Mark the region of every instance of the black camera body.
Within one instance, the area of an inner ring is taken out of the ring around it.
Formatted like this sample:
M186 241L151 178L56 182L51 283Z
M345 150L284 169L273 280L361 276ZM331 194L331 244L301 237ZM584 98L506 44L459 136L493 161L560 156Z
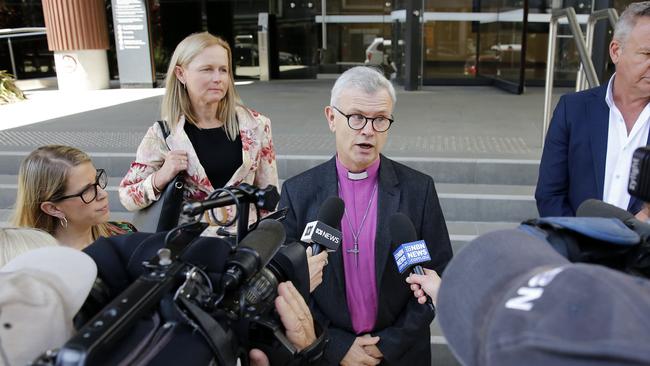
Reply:
M247 353L250 348L259 348L266 353L273 364L290 364L296 360L297 350L286 338L274 305L279 283L290 280L302 291L303 296L308 295L308 269L304 249L300 244L284 245L285 236L283 226L275 219L259 220L252 230L240 223L236 245L223 239L210 238L209 248L218 247L217 254L204 259L199 247L209 240L199 237L208 225L197 221L179 226L166 234L164 242L160 240L161 234L152 234L148 244L158 252L154 257L143 262L142 274L92 318L59 350L46 352L33 364L74 366L125 363L147 364L163 362L175 353L173 347L178 344L177 353L182 354L190 343L196 349L182 361L194 361L201 354L217 361L218 365L234 365L239 357L247 364ZM236 203L238 211L248 213L250 204L272 206L277 204L277 190L271 186L263 190L247 186L204 201L205 210ZM139 333L152 334L151 339L134 347L132 338L138 341ZM141 323L148 327L143 332L139 328ZM166 362L178 363L178 359Z

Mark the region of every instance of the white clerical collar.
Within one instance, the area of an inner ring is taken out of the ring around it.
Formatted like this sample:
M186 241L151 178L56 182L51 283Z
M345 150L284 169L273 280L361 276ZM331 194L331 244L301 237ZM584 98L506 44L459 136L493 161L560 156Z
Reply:
M356 181L358 180L362 180L368 178L368 174L367 171L364 170L364 171L357 173L355 173L348 171L347 174L348 179Z

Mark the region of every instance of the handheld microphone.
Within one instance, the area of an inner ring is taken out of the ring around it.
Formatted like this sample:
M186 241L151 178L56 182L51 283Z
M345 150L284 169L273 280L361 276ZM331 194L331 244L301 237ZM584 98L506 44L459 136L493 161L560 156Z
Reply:
M260 222L256 230L252 231L242 240L233 253L226 262L226 271L223 275L222 280L222 288L226 290L237 287L242 282L249 279L267 265L268 263L285 241L286 236L284 228L282 224L274 220L265 220Z
M342 232L336 228L339 226L344 213L344 204L343 200L335 196L331 196L325 200L318 212L317 220L310 222L306 225L303 233L301 237L301 241L308 244L312 244L312 254L317 255L321 250L323 246L330 250L337 250L341 243L342 237Z
M421 275L425 274L423 269L420 264L431 260L426 243L422 240L417 240L417 236L416 231L410 219L404 213L397 213L391 216L389 226L392 246L398 248L392 253L400 273L404 273L408 269L412 268L414 273ZM427 305L433 310L435 310L430 296L426 295L427 299Z
M576 212L576 217L593 217L616 218L623 222L626 226L634 231L645 241L650 238L650 225L635 218L634 215L629 212L618 207L596 199L588 199L579 206Z

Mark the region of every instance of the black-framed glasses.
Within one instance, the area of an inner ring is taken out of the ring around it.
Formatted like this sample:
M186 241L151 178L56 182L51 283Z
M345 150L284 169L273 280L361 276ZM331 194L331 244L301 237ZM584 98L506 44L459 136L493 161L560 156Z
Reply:
M95 183L87 185L82 191L76 194L53 198L49 201L56 202L61 201L67 199L76 197L80 197L84 203L88 204L95 200L97 196L97 188L98 186L103 189L107 187L108 179L104 170L105 169L97 169L96 178Z
M373 128L377 132L384 132L388 130L394 121L393 119L383 116L373 117L375 118L367 117L361 114L346 114L334 106L330 106L334 109L343 115L347 119L349 127L354 130L362 130L366 125L369 120Z

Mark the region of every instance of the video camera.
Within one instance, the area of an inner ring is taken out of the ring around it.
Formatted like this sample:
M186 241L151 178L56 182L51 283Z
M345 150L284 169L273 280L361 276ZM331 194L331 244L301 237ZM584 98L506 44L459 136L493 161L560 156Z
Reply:
M575 218L555 217L533 219L523 222L522 228L534 234L542 234L542 239L546 240L561 254L571 261L598 264L630 274L650 279L650 224L639 220L627 211L599 200L588 199L578 207ZM629 194L646 203L650 202L650 147L641 147L636 149L632 157L628 187Z
M285 237L284 228L278 219L259 219L259 209L274 209L279 199L277 189L271 185L263 190L243 183L239 186L221 189L204 201L186 204L182 210L195 216L204 211L235 204L239 220L237 237L234 243L218 238L199 237L209 224L196 221L179 226L165 234L155 234L138 245L138 249L155 246L158 254L143 263L144 273L93 317L67 342L57 351L47 351L34 364L70 366L115 364L151 364L160 362L162 349L175 346L186 351L188 343L198 347L197 355L209 348L207 364L212 358L219 365L235 365L239 357L246 366L248 349L259 348L269 357L272 364L288 365L312 361L321 356L326 337L323 331L312 347L299 353L284 334L284 330L274 307L278 284L290 280L300 289L300 282L309 279L304 249L300 244L284 245ZM125 338L139 338L138 334L147 334L150 339L136 347L125 343ZM251 204L258 210L258 220L252 227L248 228L248 214ZM212 249L211 258L206 258L201 247ZM146 330L138 329L145 323Z

